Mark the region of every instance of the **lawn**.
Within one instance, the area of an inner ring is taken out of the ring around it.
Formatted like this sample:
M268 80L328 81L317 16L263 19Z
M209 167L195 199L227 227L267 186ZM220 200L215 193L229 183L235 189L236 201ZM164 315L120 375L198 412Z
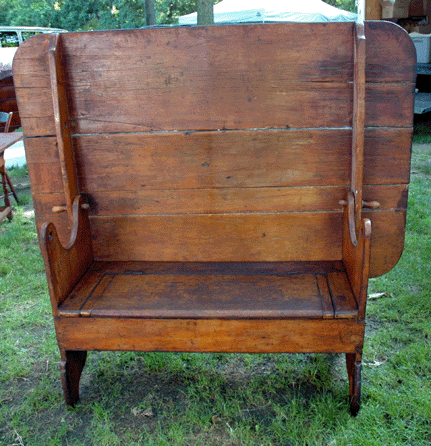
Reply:
M59 358L42 260L39 252L29 189L24 187L19 190L21 204L15 206L13 223L5 221L0 224L0 352L2 366L0 370L0 445L281 445L427 445L431 444L431 194L431 133L426 125L418 129L414 145L405 250L397 266L385 276L371 280L363 368L363 404L358 417L352 418L348 413L348 389L344 355L278 354L280 355L90 352L81 382L81 403L72 411L66 410L60 385ZM15 169L11 172L14 184L26 182L25 171Z

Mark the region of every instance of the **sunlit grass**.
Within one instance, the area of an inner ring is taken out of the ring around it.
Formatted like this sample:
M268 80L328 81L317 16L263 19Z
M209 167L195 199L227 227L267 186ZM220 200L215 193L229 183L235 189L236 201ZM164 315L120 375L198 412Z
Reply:
M348 415L348 389L344 355L281 354L272 355L106 352L90 352L81 382L81 403L72 411L67 411L63 400L58 363L59 357L42 259L40 255L28 189L20 192L20 205L14 204L14 221L0 223L0 353L2 361L0 372L0 444L51 445L191 445L195 446L246 445L282 446L293 445L431 445L431 290L431 205L431 178L427 166L431 146L421 145L413 155L405 249L397 266L385 276L371 280L370 293L385 293L368 304L367 329L363 365L363 405L357 418ZM26 174L25 170L11 173L20 177Z

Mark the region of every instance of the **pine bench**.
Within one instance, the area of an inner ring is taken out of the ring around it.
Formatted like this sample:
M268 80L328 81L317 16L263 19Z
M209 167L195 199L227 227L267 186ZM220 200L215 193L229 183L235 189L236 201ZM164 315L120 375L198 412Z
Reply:
M363 25L350 23L278 24L132 30L40 35L26 41L16 53L13 69L41 247L44 257L61 359L61 374L66 403L73 406L79 399L79 382L88 350L223 352L345 352L350 386L350 411L355 414L359 411L362 355L368 278L386 273L397 263L403 249L411 146L416 59L413 45L405 31L390 22L367 22Z

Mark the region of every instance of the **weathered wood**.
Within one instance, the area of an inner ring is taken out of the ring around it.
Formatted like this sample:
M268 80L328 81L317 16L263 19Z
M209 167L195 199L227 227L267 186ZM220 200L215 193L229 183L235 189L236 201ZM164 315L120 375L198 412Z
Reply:
M41 229L41 248L44 259L54 317L58 316L58 307L67 297L73 288L86 272L93 260L93 253L87 211L83 206L85 200L81 197L77 197L74 201L72 209L73 213L73 225L69 244L64 248L59 241L55 226L51 223L44 223Z
M338 353L353 352L363 341L365 323L350 319L300 319L272 320L254 319L246 320L224 319L149 319L127 318L98 318L88 317L70 318L55 319L57 336L60 348L89 350L158 351L248 353L293 353L297 352L312 353Z
M358 349L355 353L346 353L346 362L349 380L350 411L353 416L355 416L359 413L361 398L361 376L362 354L362 349Z
M63 391L65 396L66 404L73 407L79 400L79 381L86 361L87 355L87 351L77 351L63 350L61 353L60 367Z
M409 176L415 70L414 46L402 30L390 23L365 23L366 43L351 23L289 24L109 31L37 37L19 47L14 63L37 224L39 228L61 357L62 382L67 405L74 405L79 399L79 383L88 350L180 351L203 352L333 352L346 354L352 414L359 410L361 356L364 338L367 277L385 273L395 265L403 248ZM72 221L63 210L73 202Z
M75 106L71 111L71 122L74 133L107 133L160 130L192 130L254 128L336 127L351 126L352 120L353 38L352 23L331 24L333 36L327 40L327 24L316 24L311 31L307 24L291 24L288 29L281 24L204 28L191 32L187 30L144 30L138 35L133 31L117 31L122 48L110 41L109 32L98 32L98 43L87 44L93 35L86 33L63 35L65 63L68 67L68 96ZM401 37L403 30L394 30L393 25L369 23L365 29L371 43L367 47L367 126L405 126L406 120L412 122L414 78L414 62L407 57L414 45ZM46 38L37 36L38 49L28 53L25 46L15 59L13 68L18 71L21 64L26 64L26 74L15 82L20 97L31 99L19 104L23 120L30 136L52 135L55 131L45 56ZM129 56L127 65L118 55L118 50ZM406 60L405 64L392 65L393 60ZM390 105L395 101L402 101L403 107ZM135 78L128 71L130 66L134 67ZM35 116L46 118L36 124ZM308 51L297 51L306 45ZM284 42L296 42L288 46Z
M92 220L93 245L96 252L101 253L97 260L139 260L170 261L278 261L335 260L339 259L339 249L341 237L342 213L268 213L262 214L182 215L166 217L162 216L138 217L103 217ZM136 244L136 236L140 232L140 243Z
M166 190L151 189L137 190L106 190L94 191L87 195L90 205L90 216L106 217L110 216L200 214L218 214L237 213L239 208L244 213L269 212L314 212L331 211L342 212L339 203L339 198L345 196L349 190L348 186L312 186L308 187L272 187L244 188L236 187L211 189L213 188ZM380 206L372 213L395 210L401 211L406 209L407 202L404 200L409 186L402 184L398 185L380 185L364 186L364 197L371 197L379 202ZM53 206L62 200L62 191L50 193L34 193L33 197L37 215L49 218L52 213Z
M272 264L267 264L268 273L260 273L247 263L226 265L224 273L202 269L198 272L188 271L170 271L166 274L162 271L148 272L152 268L151 264L141 268L140 275L136 269L140 267L135 264L135 271L113 271L103 274L98 270L88 272L81 282L79 288L73 291L59 309L60 316L69 317L123 317L146 318L238 318L242 319L259 318L291 318L295 317L318 318L339 316L354 317L357 312L357 306L350 289L349 281L341 279L345 272L326 272L329 265L315 264L316 272L295 271L295 267L279 265L276 271L271 271ZM148 271L142 274L144 267ZM337 275L333 280L328 278ZM334 282L334 286L328 287Z
M91 203L90 215L94 217L156 215L165 215L169 225L173 224L170 214L212 214L277 212L342 212L338 201L345 197L348 189L350 157L347 156L350 136L349 131L344 129L337 132L330 130L316 132L323 138L321 143L309 130L296 130L275 132L266 137L263 131L246 132L243 141L233 132L152 135L116 135L99 138L95 136L83 136L75 139L75 150L77 154L81 187ZM405 218L406 196L409 171L410 151L403 149L411 143L408 129L369 129L365 147L364 200L378 200L382 205L380 209L366 214L375 224L375 237L372 261L372 275L378 275L386 271L381 265L394 265L402 251L403 238L399 239ZM70 223L52 214L52 207L62 203L62 184L53 139L36 138L26 141L27 154L37 216L40 221L54 219L63 242L68 242ZM98 244L97 258L108 258L104 252L105 244ZM324 186L302 186L307 180ZM325 160L325 169L322 173L317 160ZM99 169L109 171L109 175L99 175ZM341 238L337 247L341 259ZM393 223L402 224L400 232ZM394 253L394 259L387 258L390 252ZM230 150L233 144L237 147L234 153ZM384 183L386 187L371 186ZM303 145L309 148L304 155ZM264 175L271 171L271 179ZM259 186L253 188L253 180ZM62 220L66 226L58 226Z
M351 190L354 198L354 206L355 240L360 230L362 207L363 181L364 161L365 116L365 94L366 72L366 40L364 28L364 24L361 17L359 22L355 26L354 51L354 75L353 98L352 144Z
M66 204L65 205L71 221L73 218L72 207L75 197L79 195L75 166L69 117L69 111L64 70L65 66L63 62L62 51L62 42L60 34L50 34L50 47L48 53L49 67L51 82L52 97L57 145L61 169Z
M183 188L178 170L186 176L188 171L194 187L217 186L217 175L219 186L232 187L234 181L238 183L238 174L227 179L230 170L241 168L240 160L244 161L253 174L252 179L259 180L258 174L268 183L262 172L262 163L267 164L278 175L272 184L292 184L287 180L296 181L298 185L306 184L307 179L315 184L350 184L349 172L351 161L349 149L352 133L347 129L316 129L312 130L229 132L199 132L188 134L141 134L74 137L74 149L77 157L80 180L85 182L86 194L98 189L142 190L144 183L146 188ZM385 184L409 183L410 154L405 149L411 142L411 129L396 129L368 129L366 133L365 146L364 184ZM41 192L58 192L63 190L59 177L58 153L55 146L55 138L35 138L26 140L26 146L29 168L38 171L49 163L49 172L38 174L40 178L37 185ZM112 169L111 176L106 175L95 184L94 178L99 167ZM325 161L325 171L319 173L317 166L322 157ZM159 169L164 176L159 178L153 174L152 167ZM119 173L123 169L130 180L126 183ZM261 159L246 159L249 153ZM291 174L283 176L283 168ZM288 167L293 165L298 167L296 171ZM278 155L280 167L275 161ZM55 186L51 185L50 180L55 181ZM304 148L311 152L304 154ZM139 181L142 177L146 182Z
M358 314L358 318L365 319L365 314L367 295L368 279L370 271L371 224L370 219L363 219L357 239L355 238L356 244L352 243L351 229L349 227L349 220L354 220L353 216L349 217L354 211L354 197L351 191L348 197L349 202L344 211L343 248L343 263L346 267L347 277L349 281L359 309Z

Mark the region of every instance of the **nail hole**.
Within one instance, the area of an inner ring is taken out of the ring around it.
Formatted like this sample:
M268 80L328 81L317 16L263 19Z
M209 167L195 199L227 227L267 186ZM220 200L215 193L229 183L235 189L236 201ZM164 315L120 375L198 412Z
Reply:
M51 241L53 240L53 233L51 230L48 234L48 240Z

